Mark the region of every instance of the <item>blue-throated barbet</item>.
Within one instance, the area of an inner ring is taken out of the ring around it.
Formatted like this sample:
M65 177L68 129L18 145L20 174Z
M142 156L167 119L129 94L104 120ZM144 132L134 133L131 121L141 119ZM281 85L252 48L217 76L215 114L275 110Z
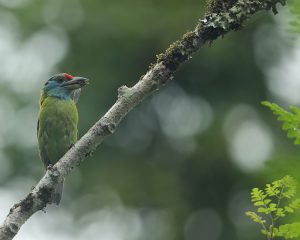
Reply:
M81 88L88 83L88 79L81 77L74 77L70 74L62 73L53 76L46 82L41 92L40 103L40 110L38 116L38 120L37 133L40 157L46 169L50 164L53 165L60 159L77 140L77 134L78 114L76 104ZM61 182L54 191L49 202L52 203L59 204L61 199L63 187L63 182Z

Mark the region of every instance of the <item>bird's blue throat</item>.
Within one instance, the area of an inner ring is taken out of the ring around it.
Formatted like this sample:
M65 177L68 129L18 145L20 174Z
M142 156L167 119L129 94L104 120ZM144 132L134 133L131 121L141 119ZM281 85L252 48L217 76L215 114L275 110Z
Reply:
M63 87L59 87L49 88L45 87L44 89L44 93L48 96L54 97L65 100L71 100L73 95L72 93L73 91L68 90Z

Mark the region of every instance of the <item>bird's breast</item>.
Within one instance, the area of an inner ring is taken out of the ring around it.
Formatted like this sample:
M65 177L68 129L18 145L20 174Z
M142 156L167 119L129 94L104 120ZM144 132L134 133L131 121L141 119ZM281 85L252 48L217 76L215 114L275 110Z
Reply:
M40 154L41 158L45 165L45 166L56 163L64 154L69 148L73 144L77 141L77 134L78 114L76 106L73 100L63 100L51 97L47 97L44 101L40 109L39 116L38 138Z

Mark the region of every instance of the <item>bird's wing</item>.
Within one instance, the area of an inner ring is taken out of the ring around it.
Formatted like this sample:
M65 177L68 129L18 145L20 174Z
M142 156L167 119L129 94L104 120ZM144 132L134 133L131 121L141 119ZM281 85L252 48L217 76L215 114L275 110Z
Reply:
M53 129L52 124L52 122L47 119L43 118L38 120L38 127L37 125L38 131L38 137L39 149L40 157L46 169L49 164L53 164L53 162L51 162L51 155L53 152L52 145L53 143L55 148L56 141L49 141L49 136L51 133ZM40 135L39 132L39 131L41 131ZM40 121L41 119L41 123Z
M75 103L77 103L79 99L81 93L81 89L78 89L74 91L72 95L72 99L73 99Z

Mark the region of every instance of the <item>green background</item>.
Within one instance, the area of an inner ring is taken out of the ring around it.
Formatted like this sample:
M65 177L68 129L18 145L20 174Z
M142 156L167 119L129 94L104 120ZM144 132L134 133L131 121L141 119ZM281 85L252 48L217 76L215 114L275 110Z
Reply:
M179 239L194 240L198 239L213 240L261 239L259 228L244 215L245 211L252 209L249 194L252 187L259 186L288 174L299 177L299 150L285 135L275 117L259 103L263 100L270 100L286 106L300 102L297 96L300 80L297 74L297 64L300 60L299 46L289 24L289 11L280 7L278 16L274 17L268 12L258 13L238 31L233 32L203 48L189 61L181 66L172 82L148 98L124 119L114 135L109 137L84 163L67 178L62 202L59 208L48 207L45 214L41 212L35 215L24 225L16 239L62 239L99 239L104 240L141 239L158 240ZM0 0L0 215L3 220L11 206L25 195L43 175L43 167L38 157L36 131L39 93L44 83L53 73L64 72L89 78L91 83L83 91L78 105L79 115L79 136L83 135L109 108L116 100L118 87L123 85L132 86L147 70L150 63L156 60L156 56L188 30L192 30L205 10L205 1L145 0L110 1L82 0L47 1L27 0Z

